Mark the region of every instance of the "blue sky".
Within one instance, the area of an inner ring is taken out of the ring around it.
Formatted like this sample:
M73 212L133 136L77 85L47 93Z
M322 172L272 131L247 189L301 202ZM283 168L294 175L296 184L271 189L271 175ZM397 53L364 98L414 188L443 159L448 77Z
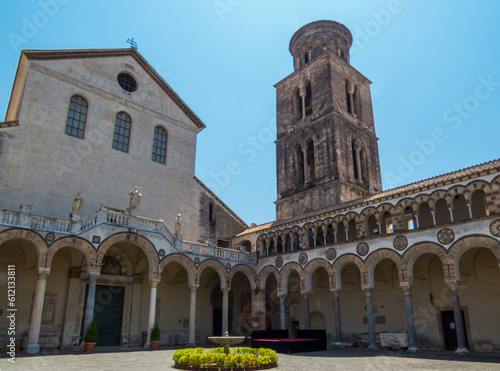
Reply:
M293 71L292 58L288 50L289 39L297 29L310 22L321 19L335 20L347 25L355 38L350 63L372 81L372 95L384 190L494 159L500 157L499 133L500 115L500 1L388 0L309 0L218 0L146 1L6 0L2 5L0 32L2 40L2 57L0 61L0 116L4 117L21 49L108 48L128 47L126 40L133 36L138 43L140 52L202 120L208 127L198 135L196 175L249 224L274 220L276 192L275 119L275 84Z

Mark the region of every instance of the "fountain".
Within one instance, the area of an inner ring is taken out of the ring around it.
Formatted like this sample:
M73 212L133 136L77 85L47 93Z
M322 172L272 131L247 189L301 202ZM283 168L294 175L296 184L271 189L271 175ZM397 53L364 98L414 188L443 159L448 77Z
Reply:
M229 336L228 331L226 331L224 336L212 336L207 338L213 343L224 346L224 351L227 356L229 353L229 345L234 344L238 344L244 341L246 337L244 336Z

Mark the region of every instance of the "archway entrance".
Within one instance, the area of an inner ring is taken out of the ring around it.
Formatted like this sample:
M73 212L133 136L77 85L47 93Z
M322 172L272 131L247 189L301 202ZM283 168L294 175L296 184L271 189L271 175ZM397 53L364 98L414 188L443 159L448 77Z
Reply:
M98 334L98 340L96 346L116 346L120 345L120 339L122 324L123 308L125 288L124 286L118 286L96 285L96 291L94 313L94 320L96 323Z

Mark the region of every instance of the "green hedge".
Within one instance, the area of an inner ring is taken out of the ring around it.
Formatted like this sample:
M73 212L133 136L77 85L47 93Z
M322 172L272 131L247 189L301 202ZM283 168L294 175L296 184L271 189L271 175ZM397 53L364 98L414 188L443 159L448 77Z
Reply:
M205 352L203 348L192 348L177 350L172 357L176 364L188 366L200 366L204 367L213 366L255 366L276 364L278 360L276 352L272 350L263 348L230 348L230 355L225 355L223 346L219 348L215 348Z

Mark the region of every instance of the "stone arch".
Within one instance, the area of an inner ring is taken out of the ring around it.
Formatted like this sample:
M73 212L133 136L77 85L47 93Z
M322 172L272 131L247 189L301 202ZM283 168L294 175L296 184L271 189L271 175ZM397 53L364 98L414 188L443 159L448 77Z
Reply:
M432 196L428 194L419 194L414 200L416 208L418 209L419 205L425 202L429 203L431 206Z
M103 241L100 245L97 250L97 265L100 267L102 264L102 260L106 253L109 248L113 245L120 242L130 242L135 244L142 248L147 258L151 275L150 273L150 278L157 275L158 269L159 257L155 247L148 239L136 233L122 232L110 236Z
M339 224L337 223L344 222L345 224L346 220L346 219L344 215L337 215L333 218L332 222L335 226Z
M365 264L361 259L361 258L354 254L350 253L341 256L335 261L332 267L334 282L333 280L332 285L338 290L342 289L341 284L341 272L344 266L350 263L355 264L358 268L360 272L361 278L361 282L364 284L368 284L368 278Z
M403 255L403 263L407 270L405 276L408 278L402 282L409 282L411 286L413 283L413 271L414 265L417 259L422 255L427 253L431 253L437 256L440 260L442 264L445 278L449 277L447 273L451 267L453 261L448 255L444 247L436 243L428 241L429 242L420 242L413 245L406 250Z
M383 248L375 251L368 256L365 261L366 268L369 276L369 282L368 284L370 288L374 288L374 272L375 268L379 262L385 259L389 259L393 261L396 265L398 269L398 275L400 283L405 282L405 277L407 277L407 271L406 266L403 262L400 255L392 250L387 248Z
M300 264L296 262L288 262L282 269L279 276L280 280L279 280L282 291L280 290L283 294L287 294L288 284L288 280L290 275L294 270L299 276L301 281L301 290L306 288L302 288L303 284L302 283L304 278L303 271L304 271Z
M9 240L17 239L21 239L26 240L32 243L37 251L38 257L38 268L46 267L46 262L48 250L47 244L44 238L38 233L33 231L22 229L9 229L0 233L0 245Z
M452 200L454 196L461 194L464 195L465 198L468 202L469 200L469 192L464 185L455 185L447 190L447 192L449 196L449 203L452 204Z
M188 276L188 285L198 285L198 278L196 272L196 268L194 264L190 259L185 256L181 254L176 253L174 254L170 254L162 259L158 267L158 273L161 277L163 271L169 263L173 262L177 263L183 267L186 271Z
M268 276L272 274L274 275L278 285L280 284L279 275L279 273L276 267L272 266L266 266L258 273L257 278L256 285L257 289L260 289L265 290L265 287Z
M237 264L239 265L234 266L229 274L229 278L231 282L233 278L236 273L240 272L245 275L248 279L249 280L251 289L254 290L256 287L257 276L254 270L249 267L249 266L241 264Z
M353 219L357 222L359 221L359 214L353 211L349 211L344 217L346 221Z
M334 280L332 268L330 264L326 260L319 258L310 261L306 266L304 270L304 276L306 280L306 285L305 292L311 292L312 286L312 278L313 274L316 270L320 268L324 268L328 274L330 290L332 290L335 288L334 284Z
M87 262L87 273L100 271L100 267L97 266L97 255L96 251L94 247L90 242L83 238L75 236L69 236L67 237L63 237L53 242L50 246L48 250L46 264L46 268L51 268L53 258L57 252L62 248L66 247L70 247L75 248L83 253L86 258Z
M363 222L364 222L366 217L372 214L378 219L378 215L376 207L370 206L366 208L362 210L362 211L359 215L360 221Z
M459 264L461 256L470 249L477 247L482 247L490 249L493 253L497 259L500 268L500 242L494 238L489 236L483 235L471 235L463 237L458 240L452 244L448 252L449 257L453 259L454 267L455 268L451 275L450 280L460 280L460 275Z
M198 266L196 282L198 282L203 272L206 268L211 268L215 270L218 274L220 279L220 283L221 289L230 288L229 279L226 269L222 263L214 259L209 259L204 261Z
M430 196L431 197L430 202L431 209L435 211L435 207L436 203L439 199L443 199L446 201L448 208L451 207L450 200L450 196L447 191L441 190L439 190L432 192Z

